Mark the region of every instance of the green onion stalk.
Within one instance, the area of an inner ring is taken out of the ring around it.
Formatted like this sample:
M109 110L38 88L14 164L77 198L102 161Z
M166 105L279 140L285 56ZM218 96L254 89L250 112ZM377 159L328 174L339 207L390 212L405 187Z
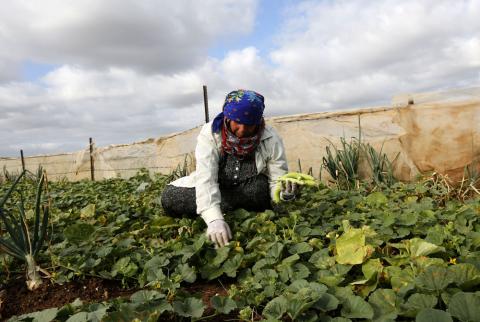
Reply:
M40 273L40 267L37 265L36 258L39 252L42 247L48 225L49 215L49 208L48 204L42 206L42 193L46 184L46 175L43 171L38 179L35 201L34 219L34 224L33 231L30 231L27 223L24 205L23 195L20 191L20 201L18 205L18 216L14 216L13 212L4 210L5 204L20 181L25 174L24 170L16 179L12 186L0 200L0 218L10 238L8 239L0 238L0 249L12 256L22 261L26 262L26 282L28 290L36 290L42 283Z

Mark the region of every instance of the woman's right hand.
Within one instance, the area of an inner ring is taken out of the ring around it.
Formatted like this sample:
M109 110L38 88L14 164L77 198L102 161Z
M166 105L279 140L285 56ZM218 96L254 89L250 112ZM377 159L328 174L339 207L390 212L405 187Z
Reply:
M217 219L207 223L207 229L206 234L209 239L210 240L215 243L216 247L222 247L226 245L232 237L232 234L230 228L226 222L222 219Z

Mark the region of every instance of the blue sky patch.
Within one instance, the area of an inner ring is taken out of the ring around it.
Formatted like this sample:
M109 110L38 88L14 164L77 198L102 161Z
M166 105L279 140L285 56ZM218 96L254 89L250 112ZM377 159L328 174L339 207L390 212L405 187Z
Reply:
M25 61L22 65L21 72L22 70L21 76L24 81L36 82L42 77L49 73L51 71L59 67L59 64L52 64L38 63L30 61Z
M243 49L247 47L256 47L259 51L259 55L269 61L268 55L276 46L275 40L277 34L281 31L281 27L286 15L285 10L296 2L292 0L261 0L259 2L255 19L255 23L253 31L247 35L240 35L232 37L225 37L210 47L208 52L209 56L219 59L223 59L229 51L234 51Z

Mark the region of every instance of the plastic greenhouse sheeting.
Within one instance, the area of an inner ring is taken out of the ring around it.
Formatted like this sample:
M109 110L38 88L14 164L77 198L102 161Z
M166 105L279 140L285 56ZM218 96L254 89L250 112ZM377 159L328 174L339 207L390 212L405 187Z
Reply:
M318 176L325 152L325 148L331 144L339 146L341 136L349 141L352 137L359 138L359 122L361 129L361 141L370 143L378 151L382 148L390 160L394 160L395 174L398 179L407 181L413 179L417 174L432 171L448 174L450 178L457 180L462 177L465 166L476 162L480 156L480 87L434 93L406 94L393 97L392 106L307 114L268 118L266 122L275 127L284 140L290 170L298 170L298 159L300 159L303 172L312 167L314 176ZM194 165L193 154L200 126L183 132L135 143L94 148L93 157L95 161L95 179L132 176L141 168L146 168L153 172L168 173L187 158L192 169ZM90 157L89 148L74 153L25 157L26 168L35 171L40 163L47 171L51 180L59 179L78 180L90 178ZM17 172L21 170L21 162L19 158L0 158L0 171L3 167L10 172ZM329 178L325 170L321 178ZM364 163L362 172L367 171Z

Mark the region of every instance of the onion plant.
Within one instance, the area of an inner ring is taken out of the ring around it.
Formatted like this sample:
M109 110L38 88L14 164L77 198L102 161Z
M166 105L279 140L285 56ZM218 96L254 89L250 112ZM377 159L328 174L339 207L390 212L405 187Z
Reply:
M323 165L331 176L337 183L341 187L349 189L354 188L359 180L358 173L358 169L360 153L360 141L353 138L349 144L344 137L340 137L342 149L338 149L334 144L330 142L330 145L334 148L334 153L327 145L326 150L326 157L323 157Z
M0 249L4 251L8 254L18 259L26 262L26 282L28 290L33 290L39 287L42 283L41 278L39 274L40 268L36 263L36 258L43 244L48 225L49 215L49 208L48 204L42 205L42 194L46 185L46 178L43 171L39 177L37 183L34 208L34 224L33 231L31 231L27 222L23 195L20 190L20 200L17 206L18 213L17 217L12 211L5 209L5 204L16 188L20 181L25 175L24 170L16 179L12 186L0 200L0 217L9 236L9 239L4 238L0 238Z
M393 162L399 157L399 152L392 163L384 152L383 154L383 145L378 153L371 145L367 143L368 144L361 146L364 148L367 155L367 160L369 164L372 174L373 180L375 184L379 185L383 183L389 186L396 182L393 172Z
M189 175L190 171L189 172L190 164L192 164L193 163L192 158L189 154L186 154L183 163L179 163L174 170L171 171L167 178L167 182L171 182L175 180L186 176Z
M334 150L333 152L328 145L326 148L326 155L322 160L322 167L324 167L338 186L349 190L358 187L359 181L359 176L358 171L360 160L360 155L362 143L362 132L360 118L360 113L358 116L358 138L352 137L349 143L346 141L345 137L340 137L341 149L338 148L329 140L330 145Z

